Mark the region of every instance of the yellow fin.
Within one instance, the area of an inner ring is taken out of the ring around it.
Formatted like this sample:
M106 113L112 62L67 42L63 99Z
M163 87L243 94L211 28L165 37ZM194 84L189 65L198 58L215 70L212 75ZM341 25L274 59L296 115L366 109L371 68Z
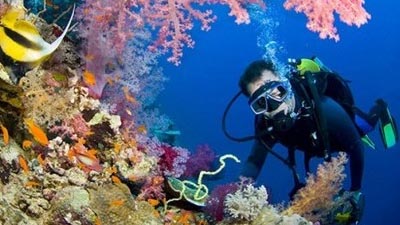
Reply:
M49 44L47 51L46 50L47 55L48 55L55 51L60 44L67 33L71 24L72 20L74 16L75 7L75 3L72 10L71 16L68 23L63 32L50 46Z
M36 27L31 23L25 20L18 20L21 16L21 10L13 9L15 10L9 10L1 20L0 33L0 46L5 54L17 61L34 64L39 64L43 61L58 48L69 29L74 15L75 5L74 5L70 19L62 35L56 39L53 43L49 44L41 37ZM12 34L10 38L10 33Z

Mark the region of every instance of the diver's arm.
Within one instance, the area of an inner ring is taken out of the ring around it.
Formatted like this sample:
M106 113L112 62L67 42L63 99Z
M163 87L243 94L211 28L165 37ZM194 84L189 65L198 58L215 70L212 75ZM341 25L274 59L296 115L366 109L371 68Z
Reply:
M259 140L255 140L250 155L249 155L241 172L241 176L248 177L249 177L255 180L257 179L265 161L268 152L267 150ZM271 141L267 141L267 144L271 147L275 144Z

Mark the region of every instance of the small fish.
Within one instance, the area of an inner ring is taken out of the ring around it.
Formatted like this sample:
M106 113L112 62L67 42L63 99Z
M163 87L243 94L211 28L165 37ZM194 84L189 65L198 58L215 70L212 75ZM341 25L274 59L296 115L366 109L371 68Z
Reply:
M117 170L115 166L111 166L113 167L109 167L105 169L105 172L112 174L116 174L117 172Z
M122 144L118 143L115 143L114 146L114 152L118 154L120 153L118 152L120 152L122 148Z
M40 186L40 183L39 183L35 181L28 181L25 183L25 187L36 187Z
M101 225L101 221L99 217L96 217L95 222L94 220L94 225Z
M25 150L31 148L33 143L31 142L33 141L28 140L24 140L22 143L23 150L24 148Z
M123 89L124 95L126 100L131 103L137 103L137 101L131 94L128 87L126 86L125 86L121 89Z
M46 161L40 153L37 157L37 159L40 165L43 166L46 164Z
M36 27L30 22L24 19L24 12L22 9L10 8L0 20L0 47L5 54L16 61L36 65L47 59L58 47L67 33L72 21L74 15L75 5L74 5L70 19L63 33L54 42L50 44L41 37Z
M130 109L129 111L128 107L126 110L125 108L126 113L130 116L132 116L132 113Z
M82 138L81 141L77 143L71 148L69 150L67 155L70 160L72 160L74 156L76 158L78 162L78 166L84 170L86 172L95 171L100 172L102 171L102 167L100 164L100 160L96 157L97 151L93 149L87 150L86 147L80 142L84 142Z
M24 172L24 173L28 173L29 171L29 167L27 162L24 157L20 155L18 158L18 162L20 166Z
M116 176L112 175L114 176L111 176L111 178L113 182L113 183L117 184L122 183L120 179Z
M145 125L140 125L137 129L139 133L146 134L147 134L147 130Z
M9 134L7 128L1 124L0 125L3 135L3 141L5 145L8 145L9 143Z
M37 126L33 120L34 119L25 119L24 121L28 128L29 133L31 134L38 143L44 146L47 146L49 142L46 134L38 125Z
M147 201L150 205L154 207L160 204L160 201L156 199L148 199Z
M95 75L91 72L87 70L86 69L83 73L83 79L86 84L90 86L92 86L96 85L96 79Z
M125 200L124 200L120 199L122 200L115 200L111 201L110 205L111 207L116 206L122 206L124 204Z

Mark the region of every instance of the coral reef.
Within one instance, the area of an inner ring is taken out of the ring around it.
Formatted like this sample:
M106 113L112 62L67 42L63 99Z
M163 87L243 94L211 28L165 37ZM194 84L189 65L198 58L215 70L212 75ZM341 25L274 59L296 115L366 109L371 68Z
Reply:
M236 23L249 23L249 18L245 4L254 3L263 6L262 2L257 0L199 1L183 3L176 1L137 2L133 1L97 1L87 0L77 6L79 26L75 24L50 58L43 59L39 65L27 65L12 60L5 54L0 54L0 224L9 225L21 224L38 225L45 224L70 225L129 224L204 225L218 221L222 224L309 224L299 214L313 221L323 221L325 214L311 215L312 209L329 210L330 205L321 206L317 192L303 191L292 205L283 213L268 203L266 188L256 187L249 181L222 187L208 198L209 209L217 209L214 214L201 211L207 199L209 190L202 180L205 175L215 175L223 169L227 158L239 162L238 158L230 154L220 157L221 166L214 171L208 171L216 156L208 146L200 146L198 152L192 155L188 149L162 142L147 132L167 128L171 121L159 113L153 102L166 79L157 63L158 57L163 50L172 50L170 61L179 65L183 46L193 46L193 41L188 33L193 25L192 19L200 20L203 29L208 29L214 18L209 10L203 12L192 7L193 3L227 4L231 9L230 15L236 16ZM341 181L337 179L344 162L341 158L333 164L325 164L325 170L309 180L310 190L324 190L326 194L322 201L335 194L333 188L326 185L336 182L334 188L339 188ZM21 10L24 18L32 23L46 41L56 40L63 30L56 24L58 19L50 23L29 11ZM0 0L0 18L12 7L23 8L23 1L11 0ZM167 205L178 199L199 207L185 210L177 205ZM179 198L170 198L166 192L168 182L175 185ZM179 179L198 175L197 183ZM144 23L159 29L150 32ZM158 33L157 41L152 40L152 33ZM163 13L154 13L159 8Z

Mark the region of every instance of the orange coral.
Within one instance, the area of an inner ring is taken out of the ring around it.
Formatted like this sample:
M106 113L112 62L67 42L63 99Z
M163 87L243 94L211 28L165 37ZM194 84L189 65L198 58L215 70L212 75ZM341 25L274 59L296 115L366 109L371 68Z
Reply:
M298 191L290 205L283 213L287 215L298 214L310 221L321 221L327 216L334 205L334 196L337 195L341 187L345 177L344 170L344 166L347 162L347 158L345 153L339 153L338 157L332 158L331 162L325 162L318 166L317 173L316 175L311 175L308 177L306 186ZM314 213L318 210L318 214Z

